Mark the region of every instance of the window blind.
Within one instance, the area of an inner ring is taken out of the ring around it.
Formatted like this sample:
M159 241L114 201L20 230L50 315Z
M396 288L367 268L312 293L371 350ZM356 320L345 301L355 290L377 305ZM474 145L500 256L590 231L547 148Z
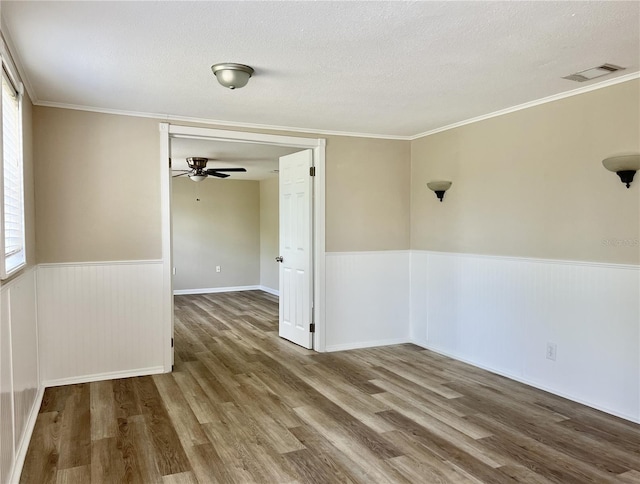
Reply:
M23 173L21 149L20 103L18 93L4 71L2 77L2 134L3 156L4 190L4 228L5 260L5 272L8 273L25 263L24 244Z

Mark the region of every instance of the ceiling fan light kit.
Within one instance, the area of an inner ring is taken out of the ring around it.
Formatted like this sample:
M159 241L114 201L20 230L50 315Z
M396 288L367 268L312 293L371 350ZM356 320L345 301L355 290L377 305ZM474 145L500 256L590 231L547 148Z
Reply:
M187 175L189 179L195 182L200 182L210 176L221 178L227 178L231 175L222 172L247 172L245 168L236 167L226 168L216 168L206 169L206 166L209 159L204 157L190 157L186 159L189 170L178 170L184 172L178 175L173 175L173 178Z
M211 66L211 70L221 85L232 90L244 87L255 72L252 67L246 65L234 63L219 63Z

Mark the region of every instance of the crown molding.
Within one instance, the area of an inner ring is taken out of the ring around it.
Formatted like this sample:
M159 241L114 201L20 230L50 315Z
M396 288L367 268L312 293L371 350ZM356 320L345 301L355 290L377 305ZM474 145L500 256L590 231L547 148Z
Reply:
M598 83L535 100L521 104L508 108L458 122L408 137L411 141L415 140L459 127L508 114L540 105L556 101L608 87L640 78L640 72L636 72Z
M37 101L34 105L45 107L85 111L90 112L157 119L167 122L178 122L202 124L223 127L229 127L261 130L284 131L306 134L315 134L327 136L339 136L381 139L400 140L407 141L412 138L408 136L368 133L348 132L272 125L228 121L194 117L190 117L166 114L141 112L77 105L44 101Z
M260 130L287 131L296 133L368 138L411 141L463 126L508 114L540 105L564 99L640 78L640 72L636 72L598 83L539 99L487 114L458 122L411 136L405 136L381 134L349 132L304 128L248 123L181 116L167 114L130 111L43 101L34 101L35 97L26 78L22 73L18 61L18 68L34 105L40 106L84 111L108 114L157 119L168 122L180 122Z

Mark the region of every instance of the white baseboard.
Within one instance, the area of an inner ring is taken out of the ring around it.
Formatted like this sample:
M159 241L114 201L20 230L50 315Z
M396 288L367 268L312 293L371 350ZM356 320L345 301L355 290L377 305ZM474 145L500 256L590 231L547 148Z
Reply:
M83 375L75 377L44 381L41 383L46 387L51 387L99 381L135 377L146 376L156 374L165 373L165 369L162 365L157 367L143 368L139 369L111 372L97 374Z
M401 344L405 344L410 342L407 338L399 338L397 339L380 340L372 341L366 341L362 342L341 344L326 346L325 351L328 352L342 351L347 350L367 348L374 347L394 345Z
M41 386L38 390L29 414L26 424L17 449L11 472L9 482L11 483L15 483L19 482L21 474L24 464L29 444L34 430L46 387Z
M539 383L513 374L509 372L490 367L458 356L431 346L422 342L413 340L411 343L433 352L453 359L490 372L519 382L529 386L581 404L635 423L640 423L640 419L636 416L623 414L609 408L600 407L589 402L549 387Z
M174 295L188 295L209 294L213 293L236 292L241 291L260 290L264 290L262 286L256 285L251 285L249 286L235 286L229 287L207 288L185 289L178 290L174 290Z
M260 285L262 286L259 286L259 290L279 297L280 293L279 290L277 290L264 286Z

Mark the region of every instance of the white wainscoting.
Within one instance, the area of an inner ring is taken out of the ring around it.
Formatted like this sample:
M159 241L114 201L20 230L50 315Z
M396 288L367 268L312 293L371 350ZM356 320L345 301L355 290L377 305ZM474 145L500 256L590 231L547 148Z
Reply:
M46 386L51 386L164 372L163 321L163 268L162 261L127 261L66 264L43 264L38 267L37 279L41 382Z
M409 341L409 308L410 304L409 269L410 255L409 251L378 251L376 252L335 252L326 254L326 351L334 351L383 345L405 343Z
M39 385L35 270L29 267L0 289L0 429L0 482L16 482L21 471L29 441L43 395L42 387Z
M640 269L634 266L413 251L411 255L411 340L421 346L633 421L640 422ZM556 362L546 358L547 342L558 345Z

